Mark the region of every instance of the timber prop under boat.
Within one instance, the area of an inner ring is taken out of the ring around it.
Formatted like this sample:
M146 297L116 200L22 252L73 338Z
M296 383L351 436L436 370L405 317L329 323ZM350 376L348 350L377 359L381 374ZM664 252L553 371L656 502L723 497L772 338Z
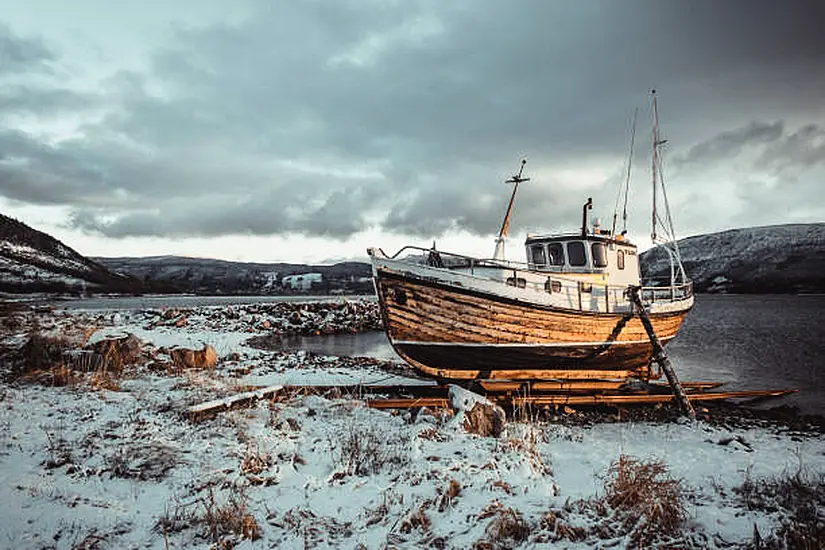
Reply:
M616 213L612 230L602 230L598 221L589 228L586 214L593 204L590 198L583 208L581 232L552 235L527 235L526 244L527 264L504 260L504 246L518 184L530 179L522 177L523 168L507 182L515 184L492 259L483 259L407 245L390 257L379 248L368 249L386 333L395 352L423 374L443 379L506 379L510 380L656 378L661 374L652 369L653 346L636 308L632 294L637 291L656 334L664 344L674 338L693 305L692 283L687 279L679 255L664 192L666 218L662 219L656 212L656 186L664 188L662 179L656 177L661 167L658 149L662 142L655 122L653 136L654 196L653 241L667 250L671 259L671 278L663 284L641 283L638 248L625 237L626 230L616 235ZM657 238L657 225L661 225L665 238Z

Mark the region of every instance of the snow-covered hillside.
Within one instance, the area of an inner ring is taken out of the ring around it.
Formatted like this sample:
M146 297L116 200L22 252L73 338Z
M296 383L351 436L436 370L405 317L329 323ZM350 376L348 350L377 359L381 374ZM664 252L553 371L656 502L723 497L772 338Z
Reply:
M687 274L694 281L695 289L701 292L776 293L815 292L825 291L825 223L810 224L795 224L738 229L681 239L678 243ZM642 253L642 272L645 277L669 277L670 267L667 257L657 248Z
M103 266L86 258L47 234L36 230L19 221L0 214L0 292L73 292L84 291L111 292L132 292L140 289L140 284L133 278L112 273Z
M112 271L133 276L141 280L168 286L169 291L173 290L203 294L282 294L290 290L282 288L281 281L285 276L310 273L320 273L324 279L312 291L319 293L372 293L373 289L369 278L371 273L369 264L361 262L344 262L332 265L313 265L282 263L239 262L214 259L176 256L156 256L148 257L93 258Z

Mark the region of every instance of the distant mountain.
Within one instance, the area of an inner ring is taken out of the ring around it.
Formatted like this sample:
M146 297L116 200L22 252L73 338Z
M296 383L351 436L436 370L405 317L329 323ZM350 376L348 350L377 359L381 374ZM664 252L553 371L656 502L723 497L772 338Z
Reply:
M370 264L359 262L345 262L332 265L311 265L284 263L253 263L173 256L144 257L93 258L113 271L135 277L150 285L163 284L183 292L192 292L202 294L287 294L299 292L281 284L285 276L319 272L324 280L310 289L310 293L373 293Z
M19 221L4 215L0 214L0 292L18 293L41 292L73 293L84 292L132 293L144 291L144 286L142 282L129 276L112 273L106 267L81 255L58 240Z
M731 230L686 238L678 241L684 267L697 292L778 293L825 292L825 223L813 223L757 227ZM642 275L650 277L669 277L670 267L666 254L661 249L651 249L641 255Z

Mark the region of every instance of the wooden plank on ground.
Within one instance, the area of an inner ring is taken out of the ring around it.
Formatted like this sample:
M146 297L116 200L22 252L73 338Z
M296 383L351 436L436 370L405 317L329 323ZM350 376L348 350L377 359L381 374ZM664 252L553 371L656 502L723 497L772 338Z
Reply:
M498 400L500 404L504 402L517 406L532 405L624 405L635 404L651 404L668 402L673 400L673 394L645 394L615 395L556 395L521 397L502 398ZM730 399L780 397L796 392L795 388L782 390L758 390L705 393L689 393L686 398L691 401L706 401Z
M274 385L233 395L225 398L210 401L195 405L187 408L185 412L188 418L193 421L197 421L214 415L218 413L238 408L251 403L260 399L269 398L273 396L283 389L283 385Z

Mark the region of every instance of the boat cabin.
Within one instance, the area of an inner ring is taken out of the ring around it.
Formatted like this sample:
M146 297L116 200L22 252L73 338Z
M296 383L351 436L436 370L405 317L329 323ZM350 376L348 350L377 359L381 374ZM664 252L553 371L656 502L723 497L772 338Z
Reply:
M639 284L640 272L636 246L621 238L613 238L608 235L588 233L584 235L576 234L542 236L528 235L525 244L529 270L555 273L591 275L599 275L609 280L610 284L622 285Z

